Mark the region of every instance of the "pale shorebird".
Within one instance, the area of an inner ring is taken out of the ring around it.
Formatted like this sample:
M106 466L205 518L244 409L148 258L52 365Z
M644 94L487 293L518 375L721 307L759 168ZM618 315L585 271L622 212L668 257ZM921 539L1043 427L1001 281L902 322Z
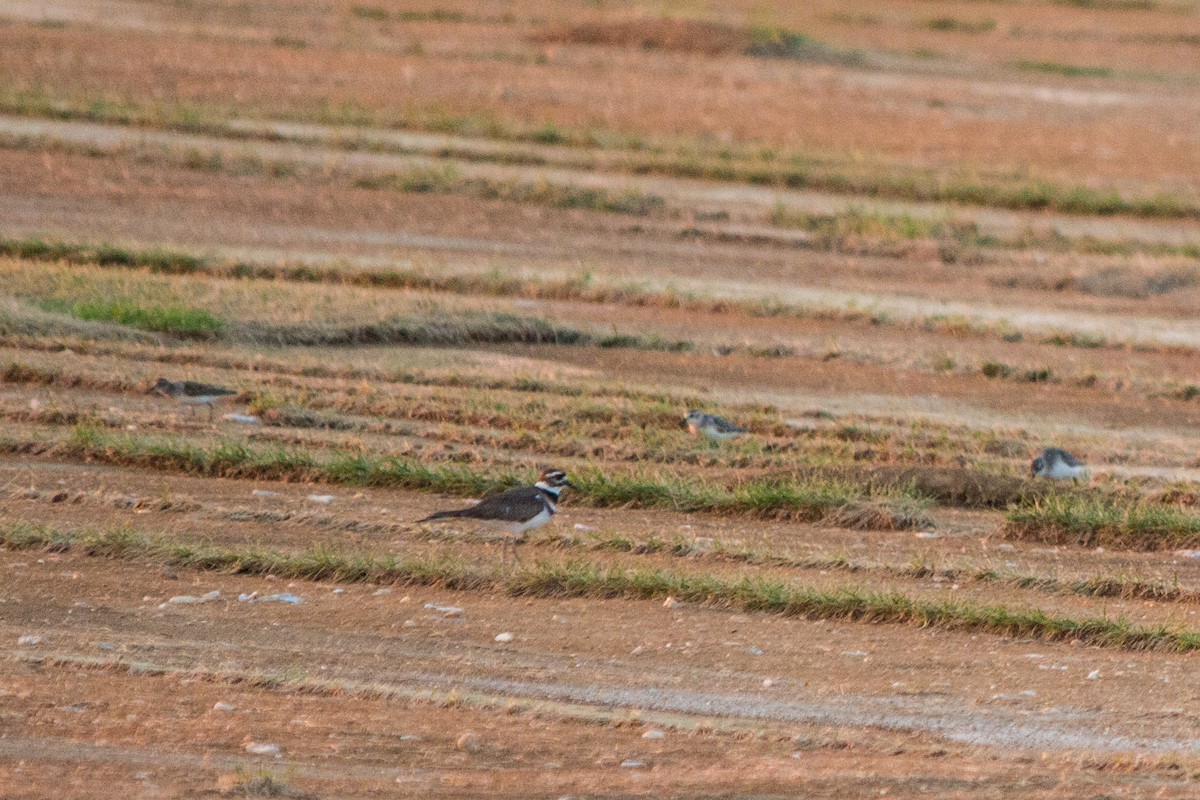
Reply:
M426 522L458 518L479 521L490 527L503 529L505 535L501 558L503 564L509 545L513 550L514 559L519 560L516 548L526 532L544 526L555 513L560 494L564 487L572 487L565 472L559 469L551 468L543 471L535 484L510 490L484 498L474 505L466 508L437 512L417 521Z
M208 406L210 419L212 418L214 403L220 400L237 394L237 391L212 385L187 380L177 381L171 381L165 378L159 378L157 383L147 392L173 398L186 405L192 406L203 405Z
M702 433L710 438L718 440L727 440L735 438L747 432L745 428L740 427L719 416L705 413L692 409L683 420L691 433L696 434Z
M1077 480L1087 476L1088 472L1085 464L1066 451L1058 448L1049 448L1043 451L1042 455L1034 459L1031 465L1031 476L1053 479L1070 479Z

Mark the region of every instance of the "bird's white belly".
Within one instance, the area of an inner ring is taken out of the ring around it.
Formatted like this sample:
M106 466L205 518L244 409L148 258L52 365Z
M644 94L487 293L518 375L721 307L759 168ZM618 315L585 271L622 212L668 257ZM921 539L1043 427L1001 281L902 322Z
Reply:
M549 509L544 509L531 519L521 523L515 523L508 529L514 536L525 532L526 531L538 528L546 524L551 519L552 515Z
M712 427L705 427L703 430L706 435L716 440L721 440L721 441L733 439L741 435L740 432L734 432L722 431Z
M224 396L222 395L201 395L199 396L182 396L179 398L181 403L188 404L193 404L197 405L201 404L210 405Z
M1048 471L1047 476L1052 479L1076 479L1087 476L1086 465L1071 466L1060 461L1054 464L1052 468Z

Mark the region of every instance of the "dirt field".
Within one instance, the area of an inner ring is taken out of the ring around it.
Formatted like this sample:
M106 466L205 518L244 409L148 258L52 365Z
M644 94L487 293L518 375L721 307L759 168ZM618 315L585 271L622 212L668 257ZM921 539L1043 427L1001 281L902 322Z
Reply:
M1189 0L717 4L616 2L347 3L83 1L0 6L0 797L778 797L1093 798L1194 797L1200 773L1200 458L1200 160L1200 7ZM557 515L506 562L495 530L414 520L530 480L548 464L572 476ZM210 382L237 392L208 413L147 392L158 377ZM1088 479L1055 486L1029 477L1029 460L1054 445L1088 461ZM750 431L727 443L692 437L680 423L690 408L722 414Z

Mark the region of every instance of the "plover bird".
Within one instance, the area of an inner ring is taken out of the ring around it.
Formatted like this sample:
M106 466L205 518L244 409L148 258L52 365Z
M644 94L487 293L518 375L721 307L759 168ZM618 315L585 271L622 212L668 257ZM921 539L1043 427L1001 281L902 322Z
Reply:
M683 420L691 433L696 434L702 433L710 438L718 440L727 440L735 438L747 432L745 428L740 427L719 416L705 413L692 409Z
M159 378L157 382L148 392L174 398L180 402L189 406L208 405L210 420L212 417L214 403L226 397L237 395L236 391L220 387L187 380L179 381L171 381L165 378Z
M1059 448L1048 448L1038 457L1034 459L1031 465L1031 477L1045 477L1051 479L1072 479L1076 480L1087 476L1087 466L1071 454Z
M426 522L459 518L479 521L488 526L503 529L505 536L501 559L503 565L509 545L513 548L514 559L518 559L516 545L523 540L525 532L545 525L556 512L556 505L563 488L572 486L563 470L550 468L543 471L534 485L512 489L483 499L476 504L467 508L437 512L417 521Z

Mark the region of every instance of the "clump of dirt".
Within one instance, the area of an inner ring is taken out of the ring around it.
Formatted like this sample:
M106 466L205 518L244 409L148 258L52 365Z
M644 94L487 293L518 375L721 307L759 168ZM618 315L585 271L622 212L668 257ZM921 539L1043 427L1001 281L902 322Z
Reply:
M635 47L646 50L659 50L692 53L712 56L744 53L752 43L749 31L718 23L684 19L631 19L615 22L594 22L551 28L534 37L541 42Z

